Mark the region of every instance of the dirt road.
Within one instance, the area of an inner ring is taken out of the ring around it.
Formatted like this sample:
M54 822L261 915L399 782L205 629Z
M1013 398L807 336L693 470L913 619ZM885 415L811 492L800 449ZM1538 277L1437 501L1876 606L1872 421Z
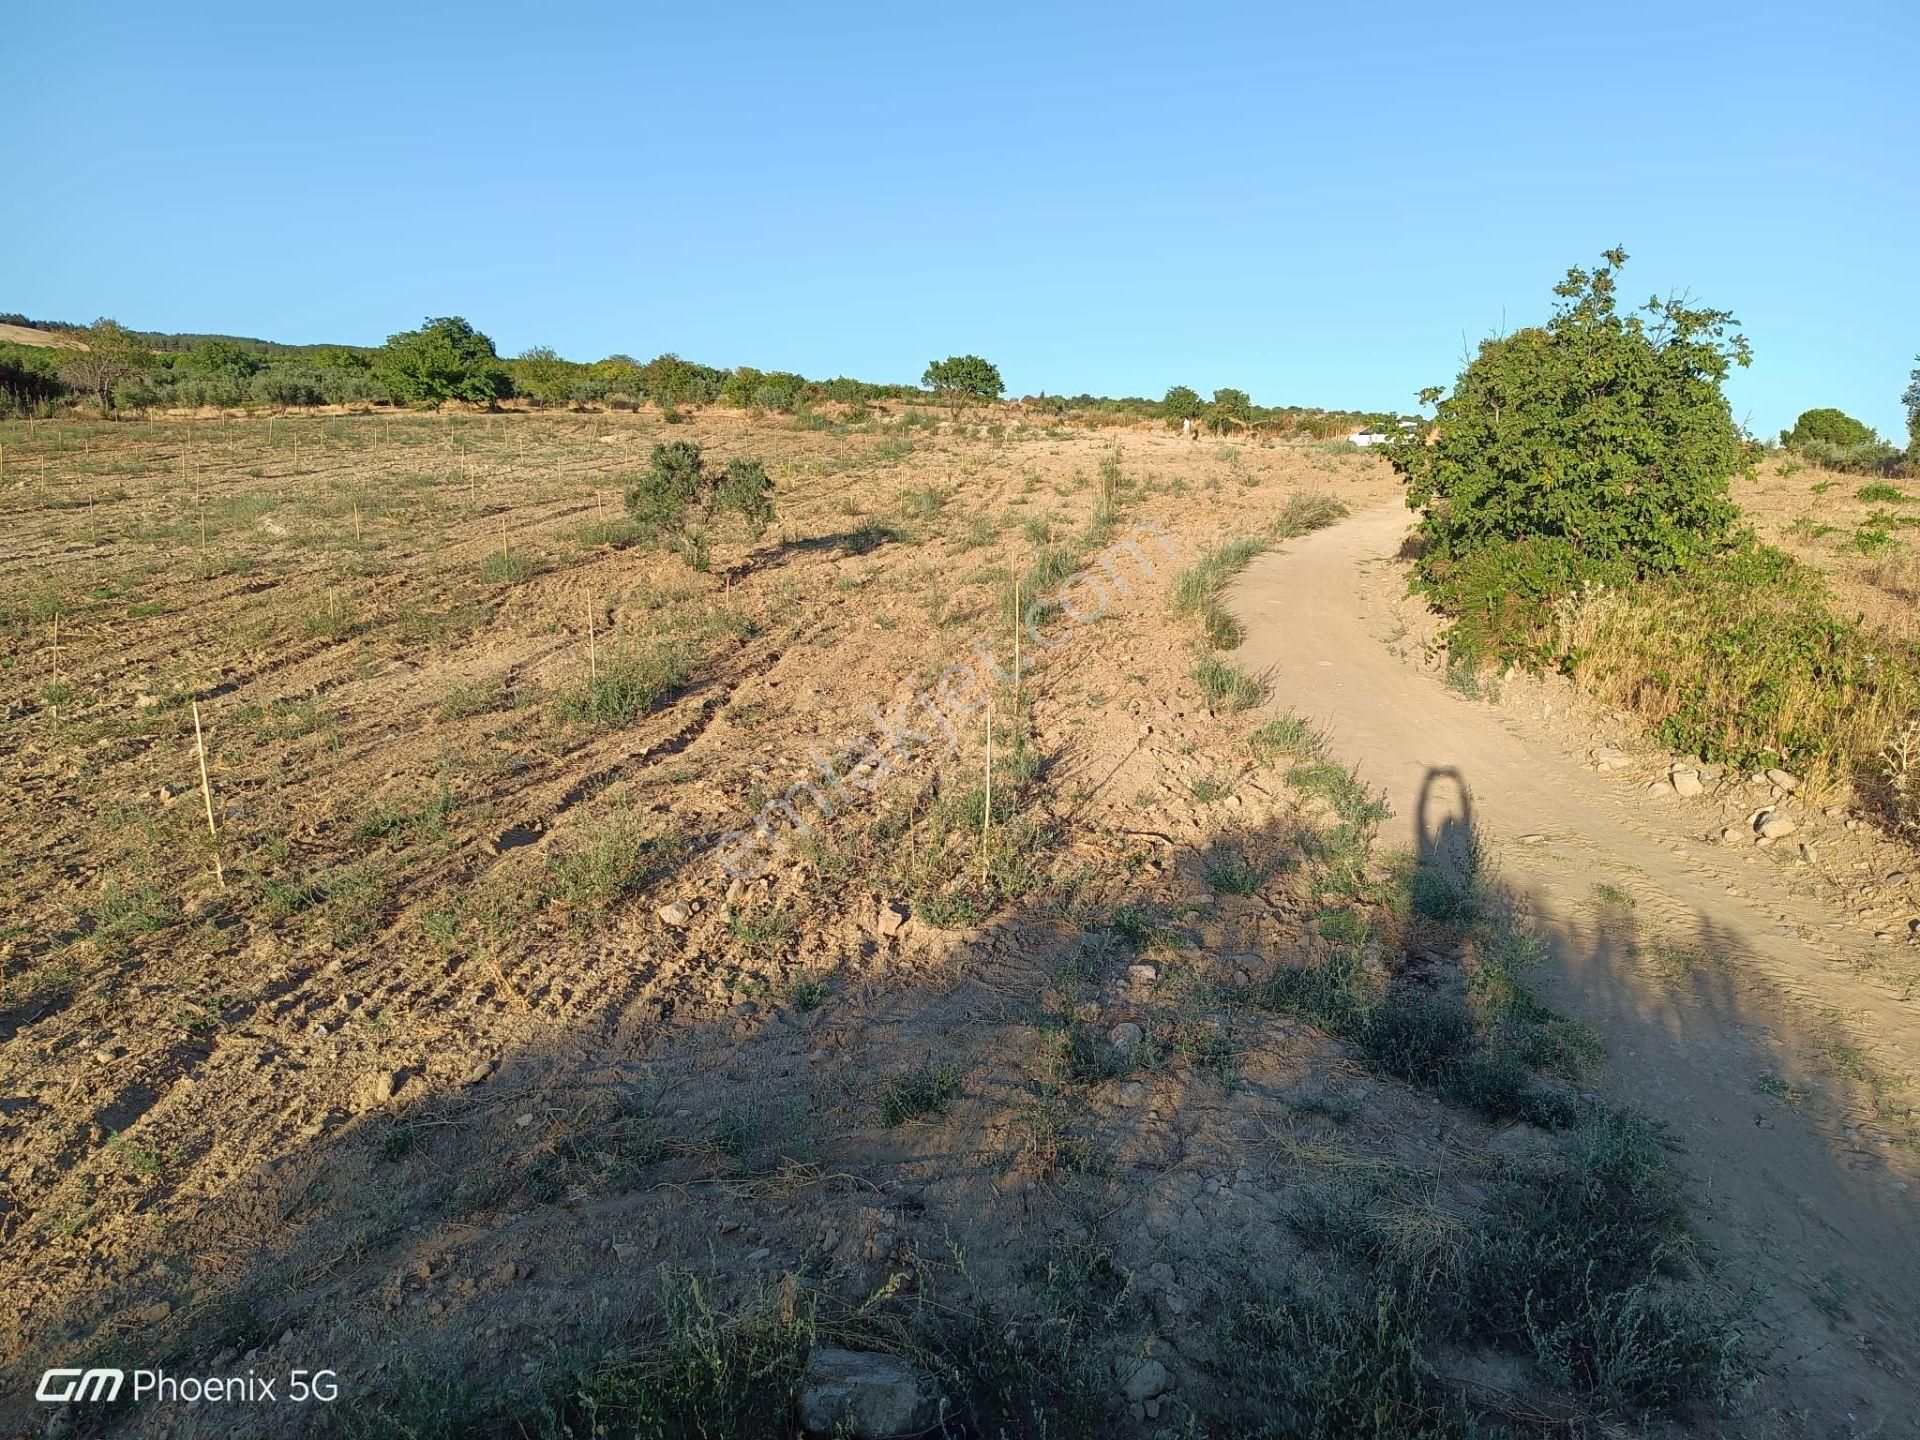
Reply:
M1599 774L1568 738L1516 710L1459 696L1393 645L1401 583L1393 558L1409 521L1406 510L1375 508L1255 562L1228 595L1248 631L1242 661L1270 675L1275 704L1323 724L1335 755L1386 794L1394 812L1384 837L1392 844L1454 844L1483 853L1553 941L1554 973L1542 985L1557 1005L1597 1026L1608 1043L1607 1089L1668 1123L1696 1180L1706 1228L1734 1285L1752 1289L1769 1367L1738 1433L1822 1436L1920 1434L1914 1401L1920 1353L1920 1196L1909 1086L1920 1051L1920 1022L1879 946L1793 878L1793 861L1714 841L1720 807L1648 796L1645 781Z

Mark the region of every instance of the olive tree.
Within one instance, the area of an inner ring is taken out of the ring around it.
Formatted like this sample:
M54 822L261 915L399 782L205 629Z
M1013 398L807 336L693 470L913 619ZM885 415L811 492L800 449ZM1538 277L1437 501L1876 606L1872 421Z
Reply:
M111 318L101 317L91 325L74 331L74 336L85 348L64 356L61 365L62 377L71 387L94 395L102 416L112 409L114 387L145 373L153 361L152 353L134 334Z
M997 400L1004 391L1004 385L997 367L978 356L964 355L930 362L923 374L922 384L942 400L952 403L974 400L985 402Z

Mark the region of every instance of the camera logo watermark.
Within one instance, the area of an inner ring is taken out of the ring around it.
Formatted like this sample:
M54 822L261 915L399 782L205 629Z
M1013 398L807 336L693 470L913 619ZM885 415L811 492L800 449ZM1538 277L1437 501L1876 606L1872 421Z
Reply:
M86 1402L96 1401L109 1403L117 1399L125 1379L125 1372L119 1369L72 1369L52 1368L43 1372L35 1397L37 1401L49 1403Z
M196 1404L248 1403L332 1403L340 1393L336 1371L296 1369L281 1375L264 1376L251 1371L239 1376L173 1376L162 1370L133 1370L130 1400ZM50 1368L43 1372L35 1394L36 1401L53 1404L84 1403L111 1404L119 1399L130 1373L118 1368Z

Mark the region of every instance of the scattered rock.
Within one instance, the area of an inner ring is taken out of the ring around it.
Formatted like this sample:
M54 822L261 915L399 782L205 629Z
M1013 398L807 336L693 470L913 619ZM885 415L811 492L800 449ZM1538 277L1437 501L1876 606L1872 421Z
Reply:
M1172 1388L1172 1380L1164 1364L1153 1358L1139 1363L1132 1371L1125 1383L1124 1392L1128 1401L1136 1403L1162 1395Z
M1661 795L1673 793L1676 788L1669 781L1662 779L1655 779L1646 786L1647 793L1651 795Z
M943 1407L927 1378L913 1366L893 1355L824 1347L813 1350L801 1385L797 1412L801 1427L809 1436L850 1435L859 1440L885 1440L928 1432L938 1421Z
M1114 1026L1108 1034L1109 1041L1115 1050L1124 1055L1140 1044L1144 1036L1140 1026L1131 1022L1123 1022Z
M1154 966L1144 964L1128 965L1126 973L1129 982L1132 986L1143 988L1151 985L1158 979L1158 973Z
M159 699L150 693L142 692L137 694L134 703L136 708L147 709L157 707L160 703Z
M1688 769L1675 771L1671 780L1672 787L1676 794L1683 798L1693 798L1703 793L1705 787L1698 771Z
M883 902L879 907L876 918L875 928L881 936L890 938L898 936L906 926L910 918L910 912L906 906L898 902Z
M368 1076L363 1083L362 1095L364 1102L368 1107L385 1105L392 1100L402 1080L402 1076L397 1071L381 1070Z
M1750 832L1744 831L1737 827L1726 826L1719 833L1719 841L1724 844L1735 844L1740 843L1750 838Z
M1796 790L1801 783L1800 779L1791 773L1784 770L1775 768L1766 771L1766 779L1773 785L1784 791L1791 792Z
M1790 818L1776 813L1771 813L1758 825L1758 832L1763 839L1776 840L1793 834L1798 828L1796 822Z
M1590 753L1598 768L1604 771L1610 771L1624 768L1631 762L1625 751L1611 746L1601 746L1593 749Z
M657 913L660 920L671 927L684 928L691 920L693 911L691 905L686 900L678 900L660 907Z
M1140 1081L1130 1081L1120 1086L1116 1096L1117 1104L1127 1108L1137 1108L1147 1103L1151 1094L1150 1086Z

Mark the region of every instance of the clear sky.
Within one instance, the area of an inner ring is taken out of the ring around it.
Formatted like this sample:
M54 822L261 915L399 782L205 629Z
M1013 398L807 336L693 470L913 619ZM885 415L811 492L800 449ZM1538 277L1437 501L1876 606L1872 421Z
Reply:
M0 132L0 312L291 340L372 343L431 314L463 313L509 354L543 342L576 359L671 350L702 361L911 382L933 356L974 351L998 362L1012 391L1160 395L1170 383L1245 388L1261 403L1410 409L1418 387L1452 378L1466 342L1541 318L1565 268L1624 245L1628 294L1680 289L1743 320L1757 362L1731 386L1736 415L1766 434L1812 405L1837 405L1896 437L1920 335L1920 5L1900 3L1554 4L1077 7L537 4L15 4L0 21L8 117Z

